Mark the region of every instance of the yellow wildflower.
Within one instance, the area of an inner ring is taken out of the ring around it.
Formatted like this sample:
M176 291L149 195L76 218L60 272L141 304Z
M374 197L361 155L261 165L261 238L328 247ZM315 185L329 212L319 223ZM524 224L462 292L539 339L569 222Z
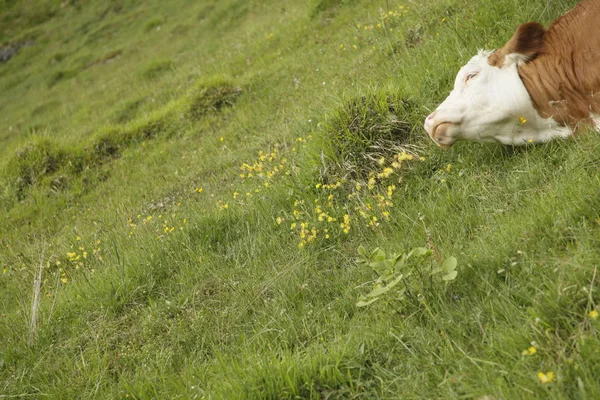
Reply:
M350 216L347 214L346 213L343 217L343 221L340 225L340 226L345 234L347 234L349 233L351 228L350 223Z
M383 169L382 172L377 175L378 178L388 178L392 175L394 171L393 168L387 167Z
M588 314L588 316L592 319L596 320L597 319L599 315L598 311L594 309L595 310L590 311Z
M523 116L520 116L519 119L521 125L525 124L527 122L527 118L526 120Z
M555 379L555 374L552 372L550 371L545 373L541 372L538 372L537 376L540 381L542 384L546 384L554 381Z
M399 160L397 161L413 160L413 156L412 155L407 153L403 151L403 152L400 153L395 157Z
M396 190L396 186L394 185L390 185L389 187L388 185L387 192L388 198L390 198L392 197L395 190Z
M371 190L375 187L376 182L375 178L371 177L368 181L368 189Z
M530 356L536 353L537 353L537 349L533 346L530 346L529 348L522 351L521 354L525 356Z

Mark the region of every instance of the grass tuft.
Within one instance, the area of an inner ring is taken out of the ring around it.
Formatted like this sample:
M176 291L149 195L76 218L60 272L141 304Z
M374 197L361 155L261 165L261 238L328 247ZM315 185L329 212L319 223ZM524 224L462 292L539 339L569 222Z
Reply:
M382 157L388 158L402 151L409 152L415 146L411 141L411 133L417 121L410 120L416 106L412 102L395 95L381 92L348 100L342 107L334 111L324 126L324 135L330 146L327 155L331 165L345 176L349 175L353 178L363 177L379 168L378 162Z
M124 150L134 145L172 132L176 125L171 119L174 107L167 105L164 109L153 113L149 117L134 121L125 126L118 127L110 126L101 128L91 141L79 147L69 148L60 146L48 138L36 139L17 150L15 154L9 161L0 175L8 178L9 186L9 192L13 192L20 201L26 197L26 189L44 182L49 178L48 185L49 189L54 192L63 190L68 187L69 175L78 175L84 171L97 168L106 163L121 156ZM65 174L50 178L64 168Z
M311 17L315 17L324 12L332 12L338 7L352 2L354 0L311 0L309 8Z
M167 72L173 70L173 62L169 59L162 59L158 60L155 60L148 63L141 69L140 73L143 78L149 80L155 79Z
M74 69L61 69L53 72L48 79L48 86L50 89L62 81L75 77L79 71Z
M189 100L190 104L188 110L188 117L192 120L197 120L208 114L217 113L224 108L232 106L242 92L241 88L233 85L231 82L221 78L213 78L213 79L201 82L195 86Z
M137 115L140 109L145 103L145 98L125 102L112 114L111 118L113 122L121 124L128 122L134 119Z
M96 159L101 160L119 157L121 149L130 142L130 136L114 128L109 128L105 132L101 133L93 143L91 147L94 155Z
M149 20L144 26L143 31L147 33L153 30L159 29L164 22L164 18L159 17Z
M9 184L14 187L19 197L21 197L25 189L42 181L42 179L52 174L61 168L65 163L67 159L67 153L59 147L48 138L44 138L35 140L16 151L14 155L9 161L4 175L8 176Z

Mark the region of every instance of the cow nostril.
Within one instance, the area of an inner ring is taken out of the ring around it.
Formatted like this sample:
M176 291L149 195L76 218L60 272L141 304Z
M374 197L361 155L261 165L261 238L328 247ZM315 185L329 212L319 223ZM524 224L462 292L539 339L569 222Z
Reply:
M427 118L429 120L433 119L435 117L436 113L437 112L434 112L430 114Z

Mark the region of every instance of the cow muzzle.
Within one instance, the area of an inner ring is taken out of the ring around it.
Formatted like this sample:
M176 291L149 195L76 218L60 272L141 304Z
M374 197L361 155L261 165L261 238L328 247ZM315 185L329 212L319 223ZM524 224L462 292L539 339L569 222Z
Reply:
M435 111L426 118L425 122L424 127L429 136L434 142L438 146L442 148L447 149L453 146L457 139L451 136L451 132L452 128L457 126L458 124L446 121L438 122L435 118L437 111Z

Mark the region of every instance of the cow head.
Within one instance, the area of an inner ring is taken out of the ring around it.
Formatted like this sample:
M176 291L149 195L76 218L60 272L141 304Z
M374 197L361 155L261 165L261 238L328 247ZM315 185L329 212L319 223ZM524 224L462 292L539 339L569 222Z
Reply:
M518 73L518 66L534 58L542 49L545 30L539 23L529 23L520 26L514 35L504 47L494 52L481 51L475 56L458 72L453 89L444 102L426 118L424 126L428 134L437 145L444 148L450 147L459 139L483 142L495 142L516 145L534 141L547 141L547 135L539 133L536 126L539 118L528 93Z

